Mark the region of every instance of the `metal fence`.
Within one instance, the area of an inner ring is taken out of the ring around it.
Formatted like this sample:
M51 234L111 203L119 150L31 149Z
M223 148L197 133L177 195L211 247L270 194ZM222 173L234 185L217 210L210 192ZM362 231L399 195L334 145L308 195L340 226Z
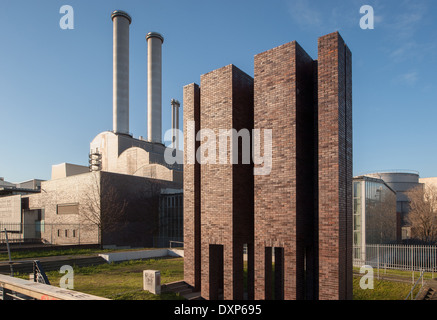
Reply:
M42 222L37 222L33 223L0 223L0 244L6 244L6 230L9 243L30 243L34 242L69 245L74 245L94 243L98 243L98 230L97 226L71 223L69 224L46 223Z
M354 266L359 267L366 265L380 269L390 269L418 271L435 272L437 271L437 246L407 245L383 245L375 244L362 247L354 246L353 253L353 262Z
M153 247L156 248L164 248L179 247L183 247L183 238L181 237L174 237L160 236L156 236L154 237L153 238Z
M69 223L51 223L37 222L28 224L22 223L0 223L0 245L6 245L6 235L10 244L15 243L41 243L65 245L100 244L99 235L99 231L97 225ZM154 236L151 243L147 245L157 248L168 248L172 241L174 247L182 246L179 242L183 241L183 237ZM4 231L6 228L6 233Z

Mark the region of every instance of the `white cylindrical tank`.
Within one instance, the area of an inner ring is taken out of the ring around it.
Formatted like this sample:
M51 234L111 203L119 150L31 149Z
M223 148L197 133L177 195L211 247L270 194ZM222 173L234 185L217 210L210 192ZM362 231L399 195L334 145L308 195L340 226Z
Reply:
M129 26L131 22L131 18L125 11L117 10L110 14L113 22L113 129L114 133L129 134Z
M148 140L152 142L162 143L162 65L162 46L164 39L161 34L154 32L149 32L146 37L148 48Z
M391 188L396 191L397 207L397 211L403 214L407 214L409 211L409 199L407 193L414 188L420 186L419 179L419 172L410 170L392 170L390 171L384 171L365 174L367 176L381 179Z

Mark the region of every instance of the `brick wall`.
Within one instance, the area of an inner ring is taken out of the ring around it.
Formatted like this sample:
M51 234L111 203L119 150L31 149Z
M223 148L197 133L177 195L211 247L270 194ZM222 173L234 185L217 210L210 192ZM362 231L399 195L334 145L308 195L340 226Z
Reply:
M84 201L90 202L92 197L91 195L99 184L100 176L100 172L91 172L60 179L51 180L42 182L42 193L29 196L29 207L32 209L43 209L45 226L40 236L43 240L53 244L67 244L78 243L95 244L99 242L98 230L95 226L80 219L80 215L74 214L58 215L57 209L57 205L74 204L79 205L79 210L83 209ZM95 201L95 206L100 206L100 200L98 197Z
M101 210L101 222L110 224L107 228L103 228L102 240L105 245L133 246L144 247L150 247L154 245L153 237L158 235L159 203L159 197L162 189L180 189L183 185L170 181L154 179L121 174L106 172L101 172L100 184Z
M174 182L99 171L81 174L59 179L44 181L42 185L43 192L29 196L29 209L44 209L44 217L45 227L41 234L41 238L52 244L97 244L101 242L105 245L153 246L153 235L157 232L158 206L158 196L154 195L156 202L150 200L152 193L159 193L161 189L166 188L180 189L183 185ZM78 214L58 214L57 205L73 205L78 207ZM99 232L97 224L104 222L112 226L102 228L103 234ZM117 210L123 207L125 202L124 211Z

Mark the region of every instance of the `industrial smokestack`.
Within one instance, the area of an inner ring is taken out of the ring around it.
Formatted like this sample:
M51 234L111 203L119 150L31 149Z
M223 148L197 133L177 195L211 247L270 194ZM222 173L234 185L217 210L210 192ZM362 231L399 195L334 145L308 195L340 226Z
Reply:
M174 144L175 149L178 149L179 145L179 110L180 104L178 100L173 99L171 100L172 110L172 133Z
M131 18L125 11L117 10L111 13L111 17L113 22L113 131L116 133L129 134L129 26L131 22Z
M154 32L149 32L146 37L148 48L148 140L152 142L162 143L162 128L161 130L162 122L162 46L164 39L161 34Z

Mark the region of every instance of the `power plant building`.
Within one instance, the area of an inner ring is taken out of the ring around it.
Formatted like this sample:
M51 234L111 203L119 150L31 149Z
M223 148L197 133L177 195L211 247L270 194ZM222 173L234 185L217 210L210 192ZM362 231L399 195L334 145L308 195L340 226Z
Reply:
M82 166L66 163L52 166L52 180L41 182L40 193L20 196L14 200L18 209L12 214L18 229L9 235L23 238L24 218L32 215L34 229L38 231L32 236L52 244L93 243L105 245L117 245L152 246L157 240L153 238L159 234L182 240L175 232L159 233L159 227L170 229L173 227L160 224L160 211L168 211L162 198L166 198L170 194L182 196L182 176L183 168L181 164L167 164L164 155L166 148L161 139L162 79L162 48L163 38L158 32L147 33L148 55L148 97L148 123L149 135L148 139L134 138L129 128L129 29L133 19L125 11L117 10L111 13L113 28L113 130L100 133L90 142L89 166ZM178 208L172 211L182 219L182 206L177 201ZM178 120L174 119L173 125L178 125ZM181 153L180 149L173 152Z

